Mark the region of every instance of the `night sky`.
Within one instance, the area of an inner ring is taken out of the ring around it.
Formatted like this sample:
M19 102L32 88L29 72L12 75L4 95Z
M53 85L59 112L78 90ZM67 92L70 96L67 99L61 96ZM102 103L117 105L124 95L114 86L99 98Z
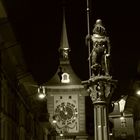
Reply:
M69 43L71 50L70 58L72 66L77 75L83 80L88 80L88 49L85 43L85 38L87 34L86 7L86 0L42 0L38 1L28 0L5 0L5 6L7 10L8 16L15 33L17 39L21 44L25 60L27 64L29 70L39 84L46 82L54 75L58 67L59 62L58 55L58 51L60 40L62 21L62 7L65 7L66 15L66 23ZM137 64L139 60L140 56L139 54L140 50L139 40L140 30L140 16L139 5L134 1L119 0L115 1L107 0L103 2L100 0L89 0L90 4L90 24L91 34L96 19L102 19L103 23L106 28L112 46L111 55L112 70L111 73L114 78L118 80L121 89L128 87L130 81L140 76L137 70Z

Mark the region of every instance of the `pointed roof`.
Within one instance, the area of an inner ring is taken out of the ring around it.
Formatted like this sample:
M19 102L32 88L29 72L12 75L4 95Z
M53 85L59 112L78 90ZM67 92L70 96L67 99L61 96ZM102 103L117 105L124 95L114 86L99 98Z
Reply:
M61 58L60 59L60 64L56 73L55 74L47 83L48 86L59 86L64 87L66 88L67 86L72 87L84 87L81 85L81 81L77 76L73 70L70 64L68 54L70 49L69 46L67 34L66 25L65 17L65 13L63 11L63 25L61 35L61 39L59 51L60 55L60 57L63 57ZM62 82L62 74L64 77L64 75L69 77L69 82Z
M63 12L63 22L61 35L60 48L58 49L69 49L69 45L68 40L66 27L65 14L64 9Z

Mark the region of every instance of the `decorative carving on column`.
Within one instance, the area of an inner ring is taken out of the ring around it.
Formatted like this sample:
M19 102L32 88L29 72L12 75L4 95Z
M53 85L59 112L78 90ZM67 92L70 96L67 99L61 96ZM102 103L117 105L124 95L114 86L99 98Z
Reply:
M88 91L90 94L91 99L93 103L93 104L97 102L102 102L102 103L107 101L107 99L109 99L113 92L115 84L116 81L111 79L113 78L111 77L100 76L93 78L88 81L89 88Z

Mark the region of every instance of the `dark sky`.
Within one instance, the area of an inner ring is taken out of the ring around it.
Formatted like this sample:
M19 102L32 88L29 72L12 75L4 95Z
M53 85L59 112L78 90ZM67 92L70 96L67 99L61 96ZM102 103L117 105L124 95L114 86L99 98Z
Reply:
M5 5L7 8L9 19L12 25L16 35L17 39L21 44L23 51L25 60L30 71L38 82L41 83L48 81L53 75L56 71L58 66L58 51L60 40L61 29L62 23L62 7L65 7L66 11L66 20L69 43L71 50L71 60L72 66L75 71L79 77L83 80L88 79L88 60L87 62L88 54L88 49L85 45L85 36L87 35L86 12L86 0L42 0L38 1L30 0L5 0ZM104 0L104 2L100 0L89 0L90 4L90 28L92 34L92 29L96 19L100 18L105 26L109 35L112 48L111 56L112 58L112 74L114 78L118 79L121 86L127 87L130 80L138 76L137 69L137 65L139 58L140 47L139 43L140 23L139 19L140 19L138 3L136 1L120 0L114 1Z

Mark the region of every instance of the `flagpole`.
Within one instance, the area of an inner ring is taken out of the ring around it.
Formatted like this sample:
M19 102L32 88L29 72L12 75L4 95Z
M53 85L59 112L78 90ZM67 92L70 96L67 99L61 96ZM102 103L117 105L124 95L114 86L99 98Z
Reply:
M88 49L89 59L88 57L89 65L89 77L91 77L91 60L90 55L91 51L90 53L90 46L91 48L90 43L91 45L90 40L90 20L89 22L90 16L90 11L89 4L89 0L87 0L87 10L86 8L87 14L87 32L88 32L86 40L87 42Z

